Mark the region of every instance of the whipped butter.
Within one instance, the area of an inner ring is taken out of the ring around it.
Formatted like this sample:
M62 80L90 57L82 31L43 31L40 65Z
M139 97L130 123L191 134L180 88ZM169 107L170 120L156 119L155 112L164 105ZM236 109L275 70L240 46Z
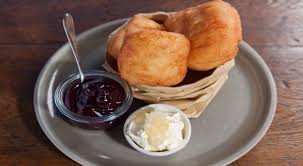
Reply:
M184 135L183 137L184 124L182 120L179 112L169 111L170 107L167 107L159 105L154 107L149 107L143 111L137 112L132 120L129 124L127 129L127 133L134 142L145 150L150 151L162 151L174 149L178 147L184 143Z

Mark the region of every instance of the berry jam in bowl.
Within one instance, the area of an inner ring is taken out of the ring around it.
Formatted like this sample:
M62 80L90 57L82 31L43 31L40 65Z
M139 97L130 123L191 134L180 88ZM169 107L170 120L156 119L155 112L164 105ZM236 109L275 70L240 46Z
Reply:
M133 100L132 91L129 85L118 76L116 75L101 71L89 71L84 73L85 78L83 83L81 85L80 79L78 74L71 75L64 80L58 86L55 92L54 99L57 107L65 120L71 124L82 128L94 130L104 129L108 129L116 125L124 119L125 119L124 115L129 109Z

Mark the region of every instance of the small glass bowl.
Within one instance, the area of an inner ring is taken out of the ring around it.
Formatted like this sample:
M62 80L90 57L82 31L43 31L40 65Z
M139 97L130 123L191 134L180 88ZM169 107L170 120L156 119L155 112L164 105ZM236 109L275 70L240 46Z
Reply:
M80 78L79 74L73 74L69 76L59 84L55 91L54 98L55 104L59 110L62 115L62 118L71 124L78 127L86 129L94 130L107 129L111 128L116 125L126 117L123 116L129 109L133 100L132 91L130 86L118 76L107 72L93 70L91 71L84 72L85 79L94 78L106 77L111 79L115 81L120 84L123 88L125 92L125 98L121 106L115 111L111 114L100 117L87 117L79 115L71 111L65 106L64 102L64 98L67 87L72 83Z

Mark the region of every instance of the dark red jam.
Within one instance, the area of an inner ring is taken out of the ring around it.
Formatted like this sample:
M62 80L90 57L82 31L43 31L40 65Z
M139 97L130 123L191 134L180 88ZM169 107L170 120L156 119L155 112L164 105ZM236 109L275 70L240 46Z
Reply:
M125 97L125 92L122 86L116 81L106 77L99 78L91 78L85 79L84 83L81 86L80 80L77 80L71 83L66 89L64 99L64 103L69 110L79 115L87 117L99 117L111 114L117 110L117 108L121 106Z

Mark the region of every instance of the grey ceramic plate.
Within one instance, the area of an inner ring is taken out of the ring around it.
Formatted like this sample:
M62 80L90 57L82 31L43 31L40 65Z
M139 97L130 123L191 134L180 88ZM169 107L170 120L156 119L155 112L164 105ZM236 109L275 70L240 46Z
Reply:
M188 144L182 151L170 156L157 158L144 155L136 151L129 146L124 138L121 126L109 132L100 131L94 132L72 127L56 115L56 110L53 100L54 91L59 82L64 78L77 71L69 46L65 45L54 54L48 61L41 72L37 81L34 94L34 103L36 115L40 125L47 136L56 147L73 160L83 165L184 165L226 165L239 158L256 145L259 140L263 137L270 125L274 115L276 106L276 92L274 80L267 66L258 54L245 42L241 42L240 47L235 66L231 71L228 80L210 104L204 113L199 118L191 120L192 126L192 137ZM104 59L104 49L108 34L124 22L125 19L107 23L87 31L79 36L79 45L81 58L83 61L85 69L100 69ZM135 102L135 107L141 104L140 102Z

